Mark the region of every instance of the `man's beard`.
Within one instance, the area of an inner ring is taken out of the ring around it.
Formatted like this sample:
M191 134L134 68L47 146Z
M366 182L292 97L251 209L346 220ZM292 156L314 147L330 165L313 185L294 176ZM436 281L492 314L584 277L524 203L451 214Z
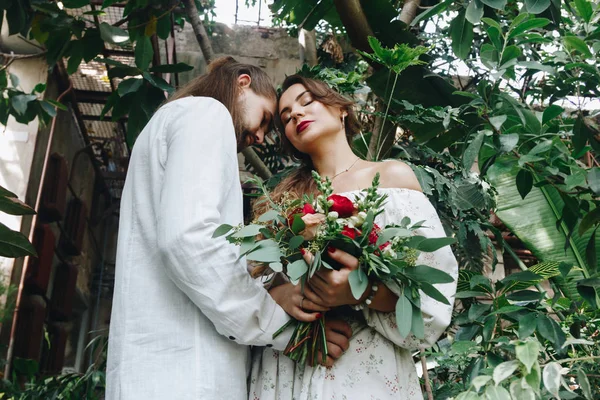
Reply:
M246 148L254 144L253 134L248 129L242 128L241 131L236 131L237 142L238 152L240 152Z

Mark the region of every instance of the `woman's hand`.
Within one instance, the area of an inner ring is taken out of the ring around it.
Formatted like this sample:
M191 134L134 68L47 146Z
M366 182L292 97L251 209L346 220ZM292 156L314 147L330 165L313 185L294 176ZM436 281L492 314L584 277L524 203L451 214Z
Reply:
M321 317L321 313L329 310L330 308L323 304L320 298L306 284L303 292L300 284L296 285L290 283L286 283L268 290L271 296L287 313L295 319L300 321L309 322L315 321Z
M322 268L309 279L307 285L318 297L317 302L331 308L343 305L352 304L357 304L361 301L356 299L352 294L350 285L348 279L350 272L358 268L359 262L357 258L341 250L329 247L328 251L331 258L345 266L339 270L333 270Z
M343 305L352 305L361 303L371 294L371 284L368 285L367 289L360 299L355 299L352 293L348 278L351 271L358 268L359 262L357 258L339 249L330 248L329 253L330 257L345 266L338 271L322 268L313 275L306 286L311 289L318 296L315 301L320 304L331 308ZM385 312L390 312L394 311L398 297L385 285L381 283L378 286L378 290L373 298L369 307L375 310Z

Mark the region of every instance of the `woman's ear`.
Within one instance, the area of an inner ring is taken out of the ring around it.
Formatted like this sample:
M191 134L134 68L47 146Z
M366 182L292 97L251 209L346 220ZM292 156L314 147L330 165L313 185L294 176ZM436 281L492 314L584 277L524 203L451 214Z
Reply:
M241 88L249 88L251 83L251 79L250 75L246 74L240 74L238 77L238 84L240 87Z

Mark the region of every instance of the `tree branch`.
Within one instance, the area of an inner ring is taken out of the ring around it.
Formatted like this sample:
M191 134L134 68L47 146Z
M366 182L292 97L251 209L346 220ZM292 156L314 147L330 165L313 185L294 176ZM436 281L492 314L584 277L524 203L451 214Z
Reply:
M209 38L202 22L199 17L199 13L197 9L193 0L182 0L185 7L186 13L189 19L195 34L197 40L201 48L202 52L207 64L214 59L214 53Z
M246 147L242 152L245 158L245 161L251 165L255 171L256 175L260 176L264 180L269 179L272 175L271 171L268 168L256 153L251 147Z
M406 25L410 25L415 18L421 2L421 0L406 0L403 5L399 18L399 20L406 24Z

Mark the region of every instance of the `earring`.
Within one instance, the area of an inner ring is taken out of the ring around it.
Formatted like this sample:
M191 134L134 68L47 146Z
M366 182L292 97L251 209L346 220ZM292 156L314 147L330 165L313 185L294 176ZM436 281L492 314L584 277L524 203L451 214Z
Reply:
M345 129L345 118L346 114L342 114L342 128Z

